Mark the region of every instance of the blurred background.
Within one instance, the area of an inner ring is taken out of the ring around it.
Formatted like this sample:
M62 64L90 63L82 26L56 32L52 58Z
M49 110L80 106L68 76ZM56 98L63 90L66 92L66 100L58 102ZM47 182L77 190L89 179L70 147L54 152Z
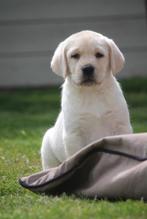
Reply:
M62 79L51 73L50 62L53 53L59 42L63 40L71 34L81 30L88 29L99 32L113 39L118 45L124 54L126 59L126 64L124 70L117 76L121 78L126 78L134 76L147 76L147 28L146 5L147 1L143 0L73 0L75 1L65 0L60 1L54 0L0 0L0 88L15 87L23 87L27 86L34 87L53 85L61 84Z

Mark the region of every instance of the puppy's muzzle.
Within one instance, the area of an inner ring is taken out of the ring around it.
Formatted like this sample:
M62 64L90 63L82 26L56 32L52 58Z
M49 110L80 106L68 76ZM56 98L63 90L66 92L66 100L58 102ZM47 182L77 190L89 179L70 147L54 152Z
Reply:
M89 78L93 77L94 73L94 67L91 65L87 65L82 68L83 76L87 78Z
M82 79L82 84L91 84L95 82L94 74L95 70L95 69L92 65L88 64L89 65L85 65L82 69L82 72L83 76L82 74L83 81Z

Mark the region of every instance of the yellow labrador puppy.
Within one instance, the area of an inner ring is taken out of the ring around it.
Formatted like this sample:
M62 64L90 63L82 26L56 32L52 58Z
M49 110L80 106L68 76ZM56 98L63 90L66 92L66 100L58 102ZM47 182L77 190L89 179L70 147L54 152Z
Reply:
M63 85L61 105L61 111L54 126L45 133L42 144L41 153L42 163L43 169L56 166L72 155L83 147L96 140L104 137L121 134L132 133L132 128L130 122L129 114L126 102L121 89L115 77L115 74L121 71L124 65L124 57L114 41L101 34L91 31L83 31L72 35L64 41L60 43L55 52L51 62L51 69L57 74L63 77L65 81Z

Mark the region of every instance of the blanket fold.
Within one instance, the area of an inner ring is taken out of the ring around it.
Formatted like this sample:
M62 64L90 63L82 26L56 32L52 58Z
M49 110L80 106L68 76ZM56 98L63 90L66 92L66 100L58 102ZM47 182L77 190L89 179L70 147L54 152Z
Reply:
M147 200L147 133L142 133L138 134L133 134L114 136L104 138L90 144L79 151L67 160L57 167L48 169L48 170L39 172L32 175L20 178L19 183L25 188L37 193L42 193L48 195L59 195L63 193L72 194L89 198L120 199L142 199Z

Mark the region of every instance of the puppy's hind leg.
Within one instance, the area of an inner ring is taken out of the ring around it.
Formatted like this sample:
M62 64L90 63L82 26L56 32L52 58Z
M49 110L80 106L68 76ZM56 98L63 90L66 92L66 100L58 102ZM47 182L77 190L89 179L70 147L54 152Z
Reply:
M53 136L54 128L52 128L48 130L47 131L44 136L43 139L41 149L41 154L42 166L43 170L50 169L48 168L54 167L59 165L59 162L55 156L53 150L52 151L53 146L53 142L52 140Z

